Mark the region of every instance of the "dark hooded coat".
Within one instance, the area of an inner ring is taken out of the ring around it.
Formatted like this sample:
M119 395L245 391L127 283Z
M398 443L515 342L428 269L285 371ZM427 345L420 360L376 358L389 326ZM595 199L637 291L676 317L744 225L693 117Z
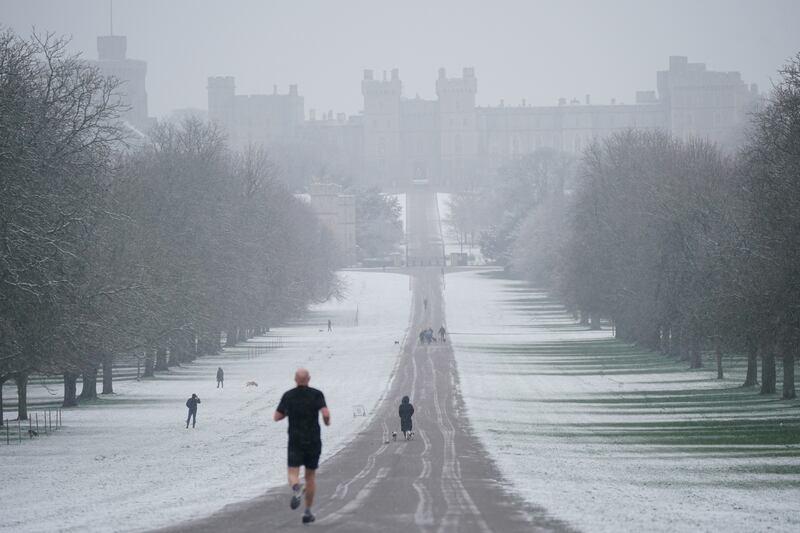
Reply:
M403 396L401 404L399 407L399 414L401 421L401 431L412 431L412 417L414 413L414 408L410 401L408 396Z

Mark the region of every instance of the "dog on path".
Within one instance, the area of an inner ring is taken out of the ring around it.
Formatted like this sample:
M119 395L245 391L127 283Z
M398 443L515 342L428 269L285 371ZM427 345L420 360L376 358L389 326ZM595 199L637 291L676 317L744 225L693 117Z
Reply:
M246 388L256 387L256 388L258 387L258 383L254 381L247 381L245 385Z

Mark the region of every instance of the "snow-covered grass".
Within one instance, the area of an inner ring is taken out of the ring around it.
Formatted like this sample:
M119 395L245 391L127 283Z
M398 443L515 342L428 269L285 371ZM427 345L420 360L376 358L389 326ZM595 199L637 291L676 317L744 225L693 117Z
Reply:
M456 354L462 392L471 424L506 478L523 497L583 530L591 532L646 531L681 532L712 531L800 531L800 425L797 401L787 402L740 387L744 373L740 361L725 357L726 379L718 382L714 368L689 372L685 363L614 340L609 331L591 331L576 324L559 303L521 283L499 279L497 274L469 272L447 275L446 306L449 330Z
M369 416L387 388L400 352L394 340L402 340L408 325L410 302L407 277L397 274L342 272L348 286L347 299L318 305L303 320L269 333L284 337L284 347L253 358L253 348L265 342L258 338L213 357L205 357L150 380L117 382L115 396L63 412L64 428L55 434L18 445L0 445L2 476L0 483L0 531L121 531L146 529L212 513L228 503L245 499L285 482L286 422L274 423L271 417L282 393L293 386L293 371L301 365L310 369L311 384L324 392L332 414L332 426L323 428L323 461L345 445L366 423L369 417L354 417L354 406L364 406ZM194 392L201 398L196 429L185 429L185 401ZM215 373L219 365L225 370L225 389L216 389ZM333 333L327 333L327 318L333 321ZM246 381L257 381L258 387L245 387Z

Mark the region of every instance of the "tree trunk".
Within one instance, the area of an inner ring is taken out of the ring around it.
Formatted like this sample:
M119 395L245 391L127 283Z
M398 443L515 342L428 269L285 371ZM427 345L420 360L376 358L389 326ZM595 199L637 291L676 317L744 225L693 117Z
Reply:
M93 367L83 372L82 389L79 398L83 400L93 400L97 399L97 392L96 388L97 380L97 367Z
M182 337L170 339L169 346L169 356L170 366L176 365L180 367L180 363L187 362L186 354L182 344Z
M695 369L703 368L700 348L698 338L693 337L690 342L689 350L690 362L690 368Z
M194 339L194 335L187 332L182 335L177 341L183 360L187 362L193 362L197 357Z
M758 348L757 344L753 343L748 347L747 366L747 374L743 386L747 387L754 386L758 383Z
M236 345L237 339L236 340L237 335L237 331L235 327L228 327L226 334L226 338L225 347L232 347Z
M211 348L210 354L214 355L219 354L221 347L221 331L217 330L213 330L209 339L209 344Z
M714 341L715 347L715 354L717 370L717 379L721 381L724 377L723 372L723 355L721 345L721 339L717 336Z
M213 331L211 332L205 332L201 333L199 342L201 353L209 355L215 355L219 353L220 345L220 331Z
M110 352L104 355L102 363L103 375L103 383L102 394L113 394L113 356Z
M70 407L78 405L77 396L77 373L69 372L64 372L64 394L63 407Z
M590 322L590 329L593 330L600 330L601 328L600 321L596 314L592 313L589 318Z
M18 397L18 420L28 420L27 403L27 393L28 373L19 373L14 375L14 379L17 387Z
M149 349L146 353L144 369L143 377L154 377L154 368L153 351Z
M793 399L796 397L794 373L794 366L795 360L794 347L788 344L784 347L783 360L783 399Z
M4 377L0 377L0 426L1 428L4 424L4 415L3 394L3 386L6 380Z
M681 357L681 336L679 327L670 326L669 339L669 355L676 357Z
M776 392L776 369L774 348L770 348L762 352L762 384L760 392L762 394L771 394Z
M588 326L589 324L589 313L581 309L580 314L580 324L583 326Z
M157 348L156 352L155 371L163 371L168 370L169 366L175 365L178 363L170 358L169 363L167 357L167 352L166 348Z

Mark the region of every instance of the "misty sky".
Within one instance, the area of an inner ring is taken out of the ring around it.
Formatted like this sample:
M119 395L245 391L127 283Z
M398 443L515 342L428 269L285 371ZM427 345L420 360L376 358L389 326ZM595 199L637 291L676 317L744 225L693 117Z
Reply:
M298 83L308 108L356 113L361 107L360 81L365 67L380 72L399 67L406 97L434 98L436 71L442 65L454 76L465 66L475 66L478 82L478 105L517 104L524 98L535 105L554 105L559 97L580 98L591 93L593 103L605 103L612 98L632 104L635 90L655 89L655 71L666 68L669 55L687 55L715 70L739 70L746 81L758 83L761 90L768 89L778 67L800 50L800 1L796 0L677 0L650 2L645 0L567 1L390 1L142 0L114 0L114 33L128 36L128 57L147 60L150 114L160 117L179 107L206 108L206 77L213 75L235 75L238 93L271 93L275 83L283 93L291 83ZM32 27L73 35L73 49L96 59L96 36L109 33L109 0L0 0L0 24L27 34Z

